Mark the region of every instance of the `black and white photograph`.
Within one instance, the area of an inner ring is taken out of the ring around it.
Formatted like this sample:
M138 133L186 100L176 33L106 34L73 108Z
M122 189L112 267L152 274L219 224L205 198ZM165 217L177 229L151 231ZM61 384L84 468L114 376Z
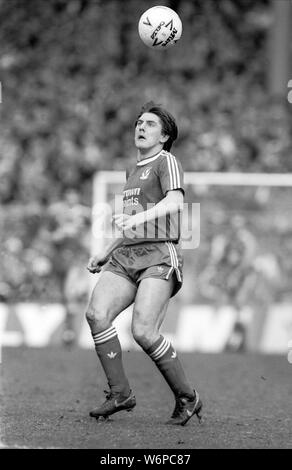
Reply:
M292 0L98 0L0 0L0 450L90 450L95 465L118 465L135 468L144 465L196 465L196 451L216 449L292 449Z

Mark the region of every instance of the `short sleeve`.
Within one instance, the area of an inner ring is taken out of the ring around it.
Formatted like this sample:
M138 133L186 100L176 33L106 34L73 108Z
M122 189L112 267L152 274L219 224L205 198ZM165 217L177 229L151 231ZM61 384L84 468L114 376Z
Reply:
M164 195L166 195L167 191L172 190L180 189L184 194L184 189L183 172L182 167L180 163L175 156L167 152L161 159L158 170L162 190Z

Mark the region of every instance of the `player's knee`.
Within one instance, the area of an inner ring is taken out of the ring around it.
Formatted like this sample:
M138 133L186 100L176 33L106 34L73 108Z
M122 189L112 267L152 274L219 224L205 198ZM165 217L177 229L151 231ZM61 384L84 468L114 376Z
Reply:
M155 336L153 329L151 326L141 322L136 321L132 323L132 334L135 341L144 349L146 349L150 347L153 343L153 339Z
M107 312L102 309L97 309L91 305L90 304L86 312L86 319L89 325L89 326L94 324L95 326L99 324L101 328L102 327L108 323Z

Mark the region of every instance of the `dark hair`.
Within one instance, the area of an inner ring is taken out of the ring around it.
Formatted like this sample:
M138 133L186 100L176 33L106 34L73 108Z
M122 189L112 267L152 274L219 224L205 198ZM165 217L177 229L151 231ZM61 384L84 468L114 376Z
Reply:
M138 120L141 116L141 115L147 112L152 113L158 116L161 122L162 126L162 130L163 134L169 136L168 140L163 144L163 149L170 152L173 143L177 138L178 134L178 130L175 119L167 110L160 105L156 104L152 101L151 101L142 106L142 108L135 123L135 128Z

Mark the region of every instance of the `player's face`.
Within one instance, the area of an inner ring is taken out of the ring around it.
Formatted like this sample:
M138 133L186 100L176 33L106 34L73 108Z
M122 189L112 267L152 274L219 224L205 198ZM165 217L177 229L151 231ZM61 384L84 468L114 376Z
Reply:
M162 131L162 127L160 119L156 114L146 112L141 115L138 120L136 125L135 132L135 145L141 152L145 151L146 152L152 149L159 151L167 140L168 136L164 135Z

